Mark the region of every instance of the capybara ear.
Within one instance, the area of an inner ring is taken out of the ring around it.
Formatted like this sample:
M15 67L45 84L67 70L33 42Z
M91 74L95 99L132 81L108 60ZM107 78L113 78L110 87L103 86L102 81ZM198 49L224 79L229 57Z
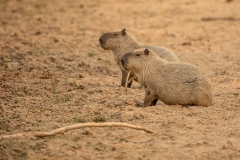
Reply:
M147 49L145 49L144 52L146 55L149 55L149 50Z
M124 29L126 28L122 29L121 33L123 34L121 35L126 35L126 29Z

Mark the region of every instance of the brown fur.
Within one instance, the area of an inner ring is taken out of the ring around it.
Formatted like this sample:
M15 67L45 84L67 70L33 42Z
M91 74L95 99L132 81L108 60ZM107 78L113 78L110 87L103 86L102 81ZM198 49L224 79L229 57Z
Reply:
M106 50L112 50L114 54L115 58L116 61L120 68L122 72L122 80L121 85L124 86L126 81L127 73L124 69L121 68L121 65L120 60L123 55L135 49L141 48L143 47L151 49L157 53L159 57L160 57L167 60L168 61L178 61L178 58L170 51L165 48L158 46L145 45L141 44L137 41L124 29L122 31L112 32L107 33L102 35L99 40L99 42L102 48ZM128 87L131 87L131 81L130 84L129 83ZM131 73L130 77L134 76Z
M144 106L155 105L158 98L165 103L171 105L177 104L182 105L195 105L208 106L212 104L212 100L211 85L209 80L202 73L197 67L192 65L178 62L169 62L159 57L153 50L143 49L138 49L126 54L122 58L122 64L123 68L129 71L134 73L139 83L145 86L145 93Z

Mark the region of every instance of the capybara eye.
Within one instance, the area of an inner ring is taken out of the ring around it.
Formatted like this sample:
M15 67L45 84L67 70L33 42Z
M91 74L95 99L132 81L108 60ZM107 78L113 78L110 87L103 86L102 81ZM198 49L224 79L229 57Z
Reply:
M114 36L117 36L117 33L115 33Z
M140 56L140 54L136 54L136 56Z

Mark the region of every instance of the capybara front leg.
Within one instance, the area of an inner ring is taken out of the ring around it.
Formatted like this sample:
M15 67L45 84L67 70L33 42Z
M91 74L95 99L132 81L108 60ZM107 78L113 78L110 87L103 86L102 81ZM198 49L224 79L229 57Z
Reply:
M154 104L155 102L155 105L157 101L155 96L152 94L151 95L151 91L147 90L145 91L145 95L143 107L145 107L149 106L149 103L151 107L152 102Z
M156 104L158 100L159 99L155 99L151 102L150 106L156 106Z
M122 77L121 86L123 86L124 87L126 82L127 74L129 74L125 71L122 71Z

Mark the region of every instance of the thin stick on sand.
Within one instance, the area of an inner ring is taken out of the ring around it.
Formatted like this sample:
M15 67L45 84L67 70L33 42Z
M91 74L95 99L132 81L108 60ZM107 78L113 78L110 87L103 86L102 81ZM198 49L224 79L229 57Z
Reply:
M130 71L129 71L126 78L125 86L125 90L127 93L127 85L129 84L128 81L130 73Z
M130 73L130 72L129 70L127 77L125 85L125 90L127 93L127 85L133 81L135 77L136 79L136 76L135 75L128 80Z
M142 130L148 133L154 133L154 132L146 128L139 126L137 126L125 123L117 122L107 122L103 123L85 123L77 124L66 126L53 130L49 132L40 132L42 131L36 132L29 132L21 133L10 135L0 135L0 139L15 138L26 136L44 137L48 136L52 136L57 134L61 134L69 130L72 130L80 128L89 127L125 127L138 130Z
M134 80L134 78L136 78L135 74L131 79L127 82L128 84Z

